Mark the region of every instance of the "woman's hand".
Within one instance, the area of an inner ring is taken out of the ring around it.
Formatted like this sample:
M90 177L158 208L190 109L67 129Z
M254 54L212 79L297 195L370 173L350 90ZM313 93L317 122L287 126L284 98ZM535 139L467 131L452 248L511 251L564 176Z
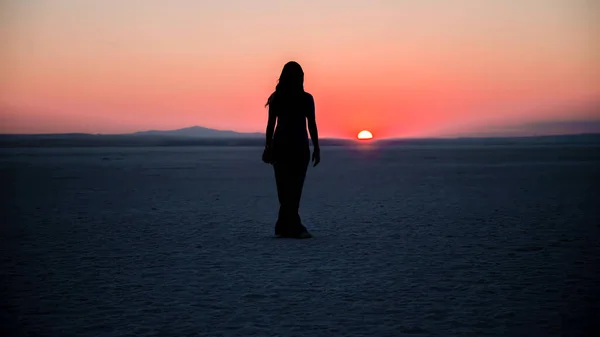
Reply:
M320 162L320 148L316 147L318 148L314 148L312 157L313 167L316 167Z
M273 152L271 147L270 146L266 146L263 152L262 156L262 160L264 163L271 164L273 163Z

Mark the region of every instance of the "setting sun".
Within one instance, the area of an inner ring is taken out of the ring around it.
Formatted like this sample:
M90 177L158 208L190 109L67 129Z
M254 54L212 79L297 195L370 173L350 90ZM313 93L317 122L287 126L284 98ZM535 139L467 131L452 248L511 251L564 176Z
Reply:
M372 139L373 137L372 133L367 130L362 130L364 131L359 132L357 138L361 140L365 140Z

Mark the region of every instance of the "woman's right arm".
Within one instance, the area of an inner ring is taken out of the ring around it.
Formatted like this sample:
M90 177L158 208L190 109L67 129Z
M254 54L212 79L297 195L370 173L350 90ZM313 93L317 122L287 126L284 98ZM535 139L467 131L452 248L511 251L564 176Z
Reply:
M316 122L315 109L315 104L313 96L309 94L309 110L307 116L308 128L313 147L315 151L320 151L319 142L318 131Z
M269 148L272 146L272 141L273 139L276 122L277 117L276 116L275 109L272 104L269 104L268 113L268 119L266 131L266 147Z

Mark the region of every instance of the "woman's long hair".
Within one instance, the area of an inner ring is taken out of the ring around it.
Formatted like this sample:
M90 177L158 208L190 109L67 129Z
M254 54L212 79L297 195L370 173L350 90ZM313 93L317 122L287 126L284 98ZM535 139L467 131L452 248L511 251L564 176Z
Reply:
M284 65L277 85L274 93L269 97L265 106L271 104L275 96L284 97L296 96L297 94L304 93L304 73L301 66L295 61L290 61Z

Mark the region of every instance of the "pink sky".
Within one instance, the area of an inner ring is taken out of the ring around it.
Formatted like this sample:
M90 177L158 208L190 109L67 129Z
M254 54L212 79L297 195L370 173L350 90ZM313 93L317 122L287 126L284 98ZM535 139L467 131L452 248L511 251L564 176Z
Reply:
M600 111L570 108L574 104L585 107L600 102L600 48L595 38L600 33L598 8L592 9L593 0L530 0L510 1L478 0L280 1L276 0L154 1L7 0L0 3L0 133L48 133L69 132L120 133L151 129L175 129L194 125L241 131L264 131L266 120L265 99L272 91L284 62L297 60L306 70L306 89L316 97L318 125L323 136L353 137L362 129L370 129L376 137L438 136L450 133L469 133L506 124L600 118Z

